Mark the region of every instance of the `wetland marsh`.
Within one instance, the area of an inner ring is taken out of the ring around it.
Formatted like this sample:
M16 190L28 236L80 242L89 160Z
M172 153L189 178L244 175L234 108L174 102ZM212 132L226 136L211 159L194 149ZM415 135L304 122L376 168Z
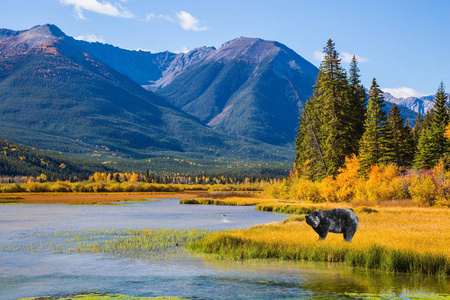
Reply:
M77 294L126 295L123 299L171 296L187 299L340 299L390 299L396 297L402 299L434 299L450 297L450 285L445 279L424 275L399 274L349 267L342 263L306 262L279 260L240 260L219 259L215 256L192 253L185 249L183 244L209 234L210 231L245 229L256 225L280 222L289 217L278 213L257 211L251 206L179 205L179 199L157 199L157 201L133 202L124 202L112 205L64 205L60 204L30 205L9 204L0 206L0 299L5 300L48 296L58 299Z

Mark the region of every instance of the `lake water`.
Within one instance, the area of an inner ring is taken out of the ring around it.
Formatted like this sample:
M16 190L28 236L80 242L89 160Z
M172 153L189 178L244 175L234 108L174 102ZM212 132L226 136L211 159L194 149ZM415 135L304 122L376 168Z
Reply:
M193 299L363 299L376 296L383 300L397 297L401 299L417 299L450 298L450 284L435 277L400 275L354 269L338 264L271 261L250 261L240 262L220 261L208 256L188 254L162 259L144 258L140 259L109 254L89 253L56 253L46 250L45 245L53 242L51 236L55 233L91 230L117 230L141 228L199 228L217 230L224 230L236 228L247 228L254 225L281 221L287 217L280 214L256 211L253 207L234 207L206 205L178 205L178 199L168 199L164 201L128 203L120 205L92 206L45 205L0 205L0 300L6 300L30 297L47 296L60 297L72 294L94 292L121 294L137 296L174 296ZM33 244L44 245L42 251L27 250L27 246Z

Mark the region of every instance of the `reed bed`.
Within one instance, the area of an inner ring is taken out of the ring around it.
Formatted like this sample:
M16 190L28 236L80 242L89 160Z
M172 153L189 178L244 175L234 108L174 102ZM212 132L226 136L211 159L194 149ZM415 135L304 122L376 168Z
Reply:
M77 243L76 252L98 252L131 257L136 258L149 258L156 259L173 258L182 254L184 248L179 247L204 237L210 232L196 229L172 229L168 228L155 230L151 229L129 230L125 231L123 235L119 233L119 238L108 239L99 241Z
M129 257L134 258L159 260L168 259L183 258L186 253L183 246L188 243L202 238L209 234L209 231L196 229L180 229L163 228L159 229L142 229L120 230L95 230L75 231L59 232L29 235L30 239L39 238L40 242L24 243L17 245L0 245L0 251L11 252L17 252L38 253L42 252L59 253L103 253Z
M246 230L234 230L215 233L200 240L190 243L187 247L194 251L216 254L220 258L229 258L237 260L246 259L269 259L343 262L351 266L362 267L368 269L378 269L390 272L403 272L417 274L436 274L442 277L450 274L450 216L449 211L444 209L398 208L378 208L379 212L364 213L361 208L358 214L360 224L352 243L343 242L342 234L334 234L330 233L325 241L317 241L318 237L311 227L306 224L301 217L287 222L256 226Z
M21 300L182 300L182 298L170 297L138 297L126 295L116 294L92 293L84 293L82 294L76 294L59 297L58 298L52 297L37 297L18 299Z
M233 198L218 199L208 198L184 198L179 201L179 204L184 204L205 205L218 205L241 206L253 206L257 204L258 204L258 200L253 198L237 198L233 197Z

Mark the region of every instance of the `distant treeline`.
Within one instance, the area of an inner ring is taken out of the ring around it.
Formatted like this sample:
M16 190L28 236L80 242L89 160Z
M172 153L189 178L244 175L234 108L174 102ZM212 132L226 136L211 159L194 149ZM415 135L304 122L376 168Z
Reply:
M188 175L165 175L161 176L151 172L149 169L146 173L110 173L102 172L104 173L97 172L93 175L89 177L89 180L96 182L104 181L105 182L141 182L165 184L195 184L204 185L223 184L221 185L230 184L272 184L280 181L282 178L274 178L268 175L256 175L250 176L230 174L221 176L212 174Z
M15 182L24 176L37 178L43 174L48 181L65 180L73 181L86 180L95 172L100 171L104 172L112 171L111 168L101 164L85 160L65 156L55 152L41 150L8 141L0 138L0 173L3 177L1 182Z

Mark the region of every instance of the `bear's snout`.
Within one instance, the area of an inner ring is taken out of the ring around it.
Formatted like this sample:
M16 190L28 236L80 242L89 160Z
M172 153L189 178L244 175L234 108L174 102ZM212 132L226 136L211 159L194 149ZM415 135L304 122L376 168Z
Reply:
M305 218L307 224L313 227L317 227L319 224L317 223L319 223L317 219L310 215L307 215Z

